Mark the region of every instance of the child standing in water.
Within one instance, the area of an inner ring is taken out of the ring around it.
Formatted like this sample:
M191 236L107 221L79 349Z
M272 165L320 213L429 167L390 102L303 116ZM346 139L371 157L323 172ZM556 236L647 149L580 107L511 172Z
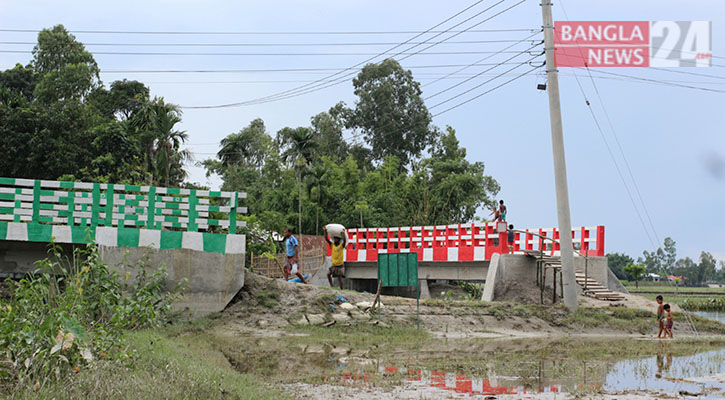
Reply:
M669 304L665 304L663 308L666 313L665 338L669 335L670 338L673 338L672 327L673 329L673 316L670 305Z
M659 295L655 298L658 305L656 316L657 316L657 321L659 329L658 336L656 337L661 338L661 336L665 330L665 320L663 300L663 296Z

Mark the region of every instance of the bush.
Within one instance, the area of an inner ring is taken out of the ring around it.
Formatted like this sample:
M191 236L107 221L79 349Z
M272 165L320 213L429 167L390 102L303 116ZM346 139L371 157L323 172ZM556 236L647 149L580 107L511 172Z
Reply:
M130 284L128 274L124 280L102 263L95 243L75 250L70 259L62 255L60 247L51 243L48 258L37 263L38 269L28 277L16 282L8 281L12 293L9 298L0 300L0 346L4 360L0 366L0 380L7 389L18 389L30 384L39 389L54 379L59 379L70 371L78 371L96 358L124 361L134 358L121 344L125 330L157 325L167 317L172 301L181 294L180 286L170 292L164 292L167 276L163 268L149 273L150 266L143 262L125 266L137 270L136 278Z
M725 297L718 297L714 298L688 298L677 304L681 307L687 310L696 311L725 311Z

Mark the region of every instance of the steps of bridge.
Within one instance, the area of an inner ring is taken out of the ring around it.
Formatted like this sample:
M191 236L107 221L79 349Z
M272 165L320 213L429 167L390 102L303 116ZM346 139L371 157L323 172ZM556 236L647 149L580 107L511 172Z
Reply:
M625 297L618 293L613 292L593 278L587 277L584 271L580 270L576 270L575 273L576 283L582 288L584 295L601 300L610 301L621 301ZM533 250L524 250L524 253L528 256L535 258L539 262L543 262L546 266L561 267L561 261L560 256L555 256L544 254L542 256L542 252Z

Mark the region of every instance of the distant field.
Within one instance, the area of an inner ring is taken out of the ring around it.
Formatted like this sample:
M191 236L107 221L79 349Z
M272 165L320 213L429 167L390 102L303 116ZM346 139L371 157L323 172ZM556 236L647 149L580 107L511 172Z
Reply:
M710 306L695 306L694 304L700 304L711 299L720 299L717 304L722 304L725 297L725 288L691 287L675 287L665 282L640 282L639 286L639 290L635 289L634 282L622 281L629 292L655 301L656 295L663 295L665 303L673 303L682 305L686 301L690 302L690 309L699 309L704 310L713 308Z

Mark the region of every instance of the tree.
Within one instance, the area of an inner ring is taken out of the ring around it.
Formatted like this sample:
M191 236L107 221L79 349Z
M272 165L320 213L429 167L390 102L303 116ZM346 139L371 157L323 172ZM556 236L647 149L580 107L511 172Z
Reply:
M373 159L380 161L390 156L395 156L401 161L400 165L403 169L431 143L431 116L422 99L420 85L413 78L411 71L403 69L395 59L387 59L378 64L367 64L353 81L354 92L358 99L348 119L348 127L361 130L371 147Z
M145 156L146 169L151 172L152 184L168 186L172 183L177 185L185 176L184 163L192 158L189 152L179 148L187 140L188 136L184 131L177 130L175 126L181 121L181 112L177 105L165 102L163 98L156 98L141 107L131 122L131 126L137 129Z
M86 50L83 44L79 42L61 25L57 25L50 29L43 29L38 35L38 42L33 51L33 70L42 77L35 89L35 97L48 104L54 101L59 101L73 98L82 99L94 88L100 86L100 70L91 53Z
M298 234L302 235L302 172L307 165L309 160L315 158L318 146L313 132L310 128L299 127L297 128L284 128L278 132L278 141L283 151L282 156L284 160L292 165L297 172L296 176L298 189Z
M623 280L632 280L631 276L630 276L623 271L623 269L626 265L634 263L634 259L631 257L623 253L608 253L606 255L608 262L609 269L613 272L618 279Z
M217 155L218 158L226 167L232 164L243 165L253 168L257 168L261 167L264 161L267 149L271 142L271 139L267 133L263 120L258 118L254 120L246 127L241 130L237 133L230 134L221 141L221 148Z
M311 127L319 145L318 152L320 156L326 156L335 161L341 162L347 157L349 146L343 138L343 130L345 126L345 116L347 111L344 106L344 103L341 102L334 106L327 112L323 112L316 115L311 118Z
M688 257L679 260L675 263L675 267L673 270L673 274L676 276L681 276L687 279L688 283L693 284L697 281L697 264L691 259Z
M714 258L710 252L703 251L700 256L700 260L697 266L696 283L700 285L710 280L715 276L716 270L716 264L717 262Z
M653 273L662 274L663 268L663 261L665 256L664 252L661 247L651 252L645 251L647 250L643 251L644 260L643 262L647 273Z
M623 271L632 277L635 281L636 289L638 289L638 282L641 277L645 275L646 271L645 267L640 264L636 264L628 263L623 269Z
M662 259L663 268L667 271L671 271L674 267L677 259L676 243L671 237L666 237L664 240L664 253Z
M421 172L424 178L426 189L422 194L425 201L431 203L422 205L430 210L425 219L428 223L436 224L451 223L463 223L471 220L479 206L484 205L491 208L495 202L491 197L499 192L500 186L493 178L484 174L484 166L482 162L471 163L466 160L466 149L460 146L454 129L448 126L445 134L441 135L432 147L431 152L431 157L421 162ZM418 191L414 190L411 194L412 199L420 197Z

